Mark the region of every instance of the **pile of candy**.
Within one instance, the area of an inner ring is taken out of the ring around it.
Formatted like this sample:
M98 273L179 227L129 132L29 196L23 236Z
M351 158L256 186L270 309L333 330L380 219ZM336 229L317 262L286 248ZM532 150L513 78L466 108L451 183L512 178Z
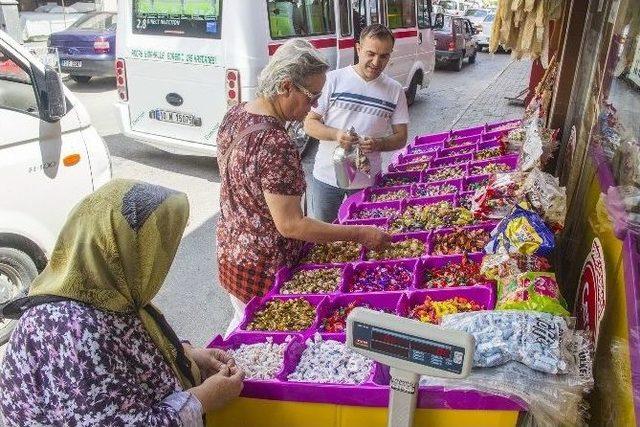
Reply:
M372 194L370 200L372 202L382 202L398 200L403 199L409 196L409 191L402 189L399 190L383 192L385 193Z
M415 258L422 256L425 252L425 246L424 242L418 239L411 238L392 243L387 246L381 251L370 250L367 254L367 260L383 260L392 259Z
M487 282L487 279L480 271L481 264L475 262L470 260L465 256L460 264L451 262L443 267L430 269L425 272L423 281L421 287L426 288L442 288L464 286L471 286Z
M313 324L316 314L316 310L306 299L300 298L280 300L272 300L267 303L265 308L256 312L253 319L246 329L250 331L254 330L263 331L299 331L307 329Z
M475 144L473 144L473 145L465 147L460 147L450 150L448 154L445 156L449 156L467 154L473 152L475 149ZM443 153L439 154L443 157L446 155Z
M411 163L416 162L427 162L431 161L433 157L428 155L420 155L422 156L417 156L412 158L410 161Z
M465 164L469 161L468 158L462 157L464 158L443 158L437 163L439 163L439 167L450 166L460 165ZM450 156L453 157L455 156Z
M502 172L506 172L511 170L510 166L502 163L492 163L482 166L474 166L471 171L472 176L473 175L492 174Z
M354 218L359 219L387 218L392 216L396 214L398 210L391 208L367 208L360 210L355 213Z
M489 183L489 178L487 178L479 181L473 182L467 185L466 187L466 191L475 191L486 187Z
M459 188L452 184L445 184L443 185L427 185L429 186L421 185L417 186L415 192L417 197L427 197L438 196L438 195L455 193Z
M355 271L351 282L348 286L348 292L373 292L396 291L407 289L412 282L412 270L402 265L378 265L372 268L364 268L358 271Z
M461 195L458 200L460 206L465 208L467 209L471 209L473 201L474 194L472 193L470 194Z
M419 146L415 146L410 148L411 153L417 154L418 153L431 153L435 151L437 151L438 147L436 146L422 146L424 147Z
M361 245L353 242L332 242L330 243L314 245L309 253L303 260L304 263L317 263L321 264L330 263L340 263L356 261L360 259Z
M409 206L403 213L401 217L395 219L389 228L392 233L400 233L427 230L445 227L463 226L473 223L474 219L473 214L468 209L455 207L445 200L434 204L422 206Z
M239 348L227 350L227 353L233 358L237 365L245 371L245 379L262 380L270 380L275 378L282 368L285 350L288 344L291 340L291 336L287 336L284 343L274 345L272 337L267 337L265 343L247 344L241 344Z
M329 293L335 291L338 287L340 282L342 270L338 268L320 268L322 269L302 270L295 273L291 279L284 283L279 293L286 294L299 294L322 293Z
M299 382L329 383L342 384L360 384L368 378L373 366L373 361L347 348L343 343L333 340L324 340L317 332L313 338L306 339L306 347L294 372L288 375L288 381Z
M443 255L460 254L478 252L482 252L484 248L491 238L490 233L482 229L468 230L464 229L460 229L449 233L435 235L433 241L433 248L432 255Z
M408 317L418 320L424 323L439 324L443 316L456 313L485 310L485 307L475 302L463 297L455 297L447 300L439 301L433 301L428 295L423 303L412 308Z
M459 178L463 176L465 172L461 167L454 167L452 168L445 168L439 169L431 173L427 177L427 181L430 182L440 181L454 179Z
M409 184L413 181L411 177L390 177L388 176L383 178L381 186L383 187L387 187L403 185Z
M346 322L347 317L352 310L357 307L369 308L370 309L376 309L367 303L362 303L356 300L351 302L346 306L340 307L336 309L328 316L322 322L321 328L323 332L334 333L341 333L345 332L346 325L347 321ZM377 310L377 311L389 313L389 310Z
M489 148L477 151L474 156L475 160L484 160L504 155L504 150L500 147L492 147L494 148Z
M417 163L411 162L413 163L409 163L402 166L402 169L406 171L422 171L428 168L430 163L426 162L415 162Z

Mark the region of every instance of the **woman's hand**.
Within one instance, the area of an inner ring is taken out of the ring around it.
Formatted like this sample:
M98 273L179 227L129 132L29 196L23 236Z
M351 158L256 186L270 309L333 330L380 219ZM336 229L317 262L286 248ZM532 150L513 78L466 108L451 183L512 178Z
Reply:
M184 345L184 348L187 355L189 357L195 362L199 369L203 380L218 373L225 366L231 367L235 366L235 361L230 355L221 349L213 348L196 348L189 345Z
M390 243L391 239L390 235L373 226L358 226L358 242L367 248L377 250L381 249L385 246Z
M222 408L232 400L238 397L243 387L243 381L245 374L243 370L235 366L231 367L224 365L217 373L209 377L200 385L188 390L201 402L203 413L205 413Z

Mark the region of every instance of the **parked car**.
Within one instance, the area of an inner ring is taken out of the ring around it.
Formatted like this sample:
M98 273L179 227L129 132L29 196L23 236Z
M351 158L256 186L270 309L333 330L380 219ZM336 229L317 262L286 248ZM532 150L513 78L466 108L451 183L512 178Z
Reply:
M488 13L483 19L481 23L481 28L477 35L477 42L479 50L488 49L491 37L493 25L495 18L495 13Z
M474 8L470 8L465 11L463 16L470 20L476 30L480 29L484 18L490 13L488 9Z
M48 46L52 48L57 48L60 61L60 68L63 73L68 73L73 80L80 83L86 83L93 77L115 77L116 28L117 14L110 12L94 12L86 15L67 29L53 34L49 37Z
M465 9L465 5L461 1L453 0L442 0L437 4L443 9L443 13L454 16L459 16L463 15Z
M89 115L78 99L62 84L60 76L53 68L43 66L42 62L4 32L0 31L0 177L0 239L0 306L26 293L32 281L45 266L53 250L56 239L70 211L83 198L111 179L111 164L107 147L91 123ZM8 339L15 322L6 320L0 316L0 345Z
M434 26L434 37L436 45L436 63L441 64L453 65L455 71L461 71L464 59L467 58L470 64L475 63L478 47L474 28L469 20L465 18L447 15L437 14Z

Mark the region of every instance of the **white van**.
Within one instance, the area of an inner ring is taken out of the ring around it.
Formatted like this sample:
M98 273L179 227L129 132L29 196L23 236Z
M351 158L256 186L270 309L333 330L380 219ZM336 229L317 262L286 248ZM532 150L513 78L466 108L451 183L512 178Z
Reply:
M413 101L417 88L429 86L435 63L435 51L431 29L431 0L181 0L123 0L118 2L117 48L116 70L119 99L118 108L123 132L126 136L174 153L215 156L217 129L229 106L252 99L255 95L258 75L276 49L289 38L300 37L307 39L324 54L334 69L355 63L355 40L364 26L371 23L383 23L392 30L396 38L394 53L385 72L401 83L407 92L409 102Z
M88 113L71 92L62 85L59 74L32 55L5 33L0 32L0 306L27 291L31 282L47 263L59 232L73 206L111 178L111 163L106 145L91 124ZM0 344L7 339L13 324L0 318Z

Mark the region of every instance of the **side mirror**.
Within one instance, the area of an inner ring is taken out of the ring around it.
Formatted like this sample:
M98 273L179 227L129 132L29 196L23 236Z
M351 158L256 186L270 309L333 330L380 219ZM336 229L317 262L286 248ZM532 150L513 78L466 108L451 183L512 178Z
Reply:
M67 104L61 77L52 67L46 65L44 78L45 82L45 91L42 95L42 102L44 109L43 113L45 121L52 122L56 122L66 115L67 111Z
M444 26L444 16L442 13L438 13L435 15L434 28L437 29L442 29Z

